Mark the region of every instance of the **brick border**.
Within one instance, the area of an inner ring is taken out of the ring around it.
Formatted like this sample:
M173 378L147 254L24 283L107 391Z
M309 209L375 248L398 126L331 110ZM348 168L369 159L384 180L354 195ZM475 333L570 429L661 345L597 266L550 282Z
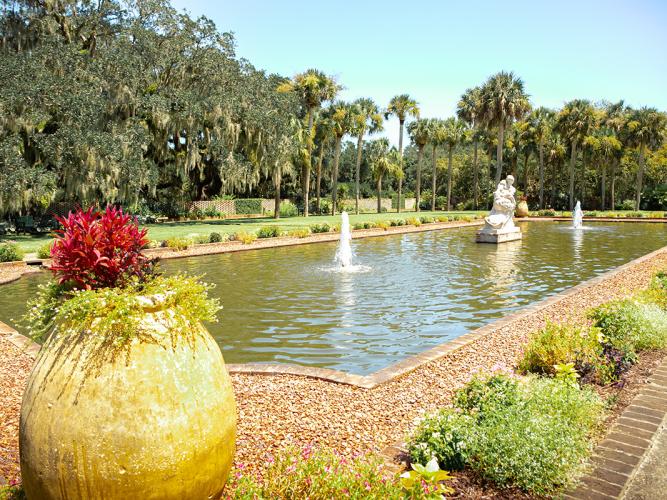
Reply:
M646 456L658 434L667 427L667 358L665 358L648 379L648 383L638 393L618 418L605 437L596 447L592 461L595 469L581 479L581 484L575 489L565 494L564 498L575 500L597 500L622 498L627 488Z

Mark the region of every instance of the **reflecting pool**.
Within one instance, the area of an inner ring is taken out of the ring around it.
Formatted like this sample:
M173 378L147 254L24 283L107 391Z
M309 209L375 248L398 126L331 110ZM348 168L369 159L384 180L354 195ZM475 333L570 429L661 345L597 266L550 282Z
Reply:
M587 223L583 230L572 230L571 223L532 222L520 224L524 235L523 240L498 245L476 244L473 227L353 240L354 262L350 272L343 272L333 263L337 242L268 249L162 261L162 267L167 274L182 271L205 275L205 279L218 285L213 292L224 306L218 323L207 325L219 344L228 363L257 362L290 363L331 368L364 375L467 332L522 307L566 289L667 244L667 225L646 223ZM38 284L49 278L45 272L0 287L0 320L11 323L24 312L26 300L34 294Z

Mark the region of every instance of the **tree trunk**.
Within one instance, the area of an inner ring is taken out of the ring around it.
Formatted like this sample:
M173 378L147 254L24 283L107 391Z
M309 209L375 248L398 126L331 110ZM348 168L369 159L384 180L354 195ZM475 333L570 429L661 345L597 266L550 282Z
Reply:
M377 212L378 214L382 212L381 196L382 188L382 176L379 176L377 180L377 186L376 184L377 190Z
M527 195L529 181L528 168L528 163L530 155L530 151L527 151L524 156L523 175L524 176L523 183L524 195Z
M615 177L617 161L615 157L613 161L612 160L611 178L610 195L611 211L615 210L615 185L616 175Z
M645 166L645 160L644 156L645 152L645 146L642 142L639 149L639 165L637 175L636 199L635 210L639 211L640 207L644 172Z
M607 168L606 163L603 163L602 167L601 190L601 210L603 211L605 210L606 192L606 174Z
M337 201L337 192L338 172L342 140L342 136L337 136L336 138L334 158L334 163L332 171L332 215L336 215Z
M424 145L418 145L418 154L416 170L416 189L415 193L416 201L416 211L419 212L420 210L419 204L420 204L421 175L421 170L423 157Z
M503 144L504 138L504 125L501 120L500 126L499 124L498 139L496 164L495 183L497 187L501 179L502 173Z
M478 168L478 143L477 138L474 139L473 162L473 205L475 210L477 210L478 206L479 183Z
M436 158L437 146L434 144L432 148L432 192L431 211L435 211L436 199L436 191L437 171Z
M541 138L538 146L539 152L539 210L544 208L543 202L544 204L544 169L543 146L543 141Z
M281 192L282 173L279 168L276 168L274 172L274 185L275 189L274 202L274 218L279 220L280 216Z
M360 168L362 157L363 131L363 130L358 134L357 149L356 167L355 174L355 213L359 214L360 183Z
M317 214L320 214L321 186L321 179L323 160L325 149L325 142L323 141L318 161L317 169L316 190L316 210Z
M403 141L403 136L404 120L399 120L399 167L402 172L403 170L403 151L402 147ZM400 213L401 209L402 182L403 176L399 176L398 182L397 205L397 213Z
M447 211L451 211L451 201L452 179L452 162L453 148L450 144L448 154L448 175L447 198Z
M571 147L570 171L569 188L569 198L570 212L574 207L574 188L575 174L576 152L576 141L573 141Z
M309 217L309 197L310 179L312 148L312 131L314 119L314 108L310 108L308 112L308 126L306 139L307 143L307 159L302 168L302 194L304 206L304 217Z

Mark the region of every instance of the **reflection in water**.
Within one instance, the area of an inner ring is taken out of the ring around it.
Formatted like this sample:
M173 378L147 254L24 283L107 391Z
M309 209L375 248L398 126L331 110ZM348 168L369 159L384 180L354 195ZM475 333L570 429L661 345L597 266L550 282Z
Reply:
M591 223L576 232L569 222L563 224L542 222L522 223L523 240L499 245L482 245L474 242L475 227L354 240L355 265L343 272L331 262L337 243L324 243L163 261L165 272L184 271L195 274L206 274L204 279L218 284L212 293L219 297L224 307L218 323L207 325L219 343L227 362L284 362L326 367L364 374L369 373L485 324L512 311L560 291L667 244L667 225L643 223ZM45 274L30 276L0 288L0 320L7 321L23 314L26 300L34 294L37 285L49 277Z
M492 251L488 253L487 264L489 285L494 288L499 295L508 295L516 281L517 269L517 259L522 246L522 239L509 242L497 245L491 245Z

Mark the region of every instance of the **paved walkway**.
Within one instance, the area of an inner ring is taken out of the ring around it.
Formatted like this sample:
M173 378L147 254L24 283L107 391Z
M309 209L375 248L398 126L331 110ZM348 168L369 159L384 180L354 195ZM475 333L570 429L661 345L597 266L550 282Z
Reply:
M606 437L597 447L593 461L595 468L589 475L583 478L580 487L564 496L570 499L602 500L611 499L644 500L655 500L667 497L667 359L665 359L612 427Z

